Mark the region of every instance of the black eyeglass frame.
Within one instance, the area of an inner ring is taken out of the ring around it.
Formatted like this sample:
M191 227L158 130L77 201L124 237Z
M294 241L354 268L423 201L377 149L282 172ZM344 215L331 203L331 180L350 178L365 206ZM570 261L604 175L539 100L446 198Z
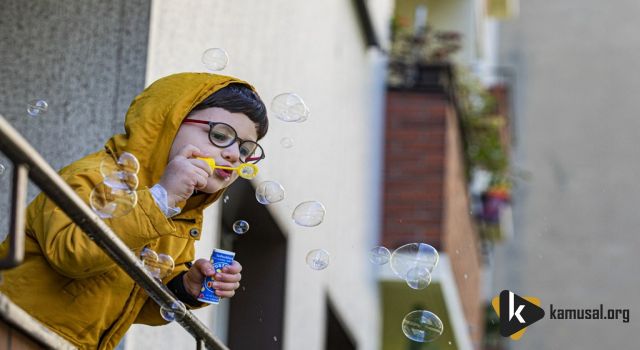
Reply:
M260 149L261 155L260 157L250 157L244 160L240 159L241 163L248 163L257 164L261 160L265 158L265 154L264 150L259 143L249 140L244 140L238 137L237 131L230 125L226 123L192 119L186 119L181 123L192 123L209 125L210 129L208 135L209 141L215 146L221 148L228 148L238 141L238 146L241 147L243 143L249 142L253 143ZM224 125L228 127L233 131L234 135L232 142L225 146L222 146L213 141L212 136L212 132L215 125Z

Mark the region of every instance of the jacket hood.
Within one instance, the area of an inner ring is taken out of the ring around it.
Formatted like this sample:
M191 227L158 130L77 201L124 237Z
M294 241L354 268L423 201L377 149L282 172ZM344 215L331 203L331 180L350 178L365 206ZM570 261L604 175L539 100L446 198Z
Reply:
M233 77L206 73L179 73L159 79L148 87L132 101L125 118L125 134L117 134L110 138L104 147L116 160L123 152L128 152L136 156L140 164L139 185L151 187L160 180L168 161L168 155L176 134L183 120L193 108L215 92L233 83L243 84L255 91L253 87L246 82ZM216 198L221 194L217 192Z

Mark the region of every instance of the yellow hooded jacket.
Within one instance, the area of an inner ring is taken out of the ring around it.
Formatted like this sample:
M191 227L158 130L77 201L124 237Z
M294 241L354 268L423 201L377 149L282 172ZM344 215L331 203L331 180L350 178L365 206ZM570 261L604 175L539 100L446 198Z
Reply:
M160 316L158 305L45 195L40 193L28 207L26 232L25 261L18 267L5 272L0 290L30 314L82 349L113 349L133 323L156 325L167 323ZM193 108L214 92L232 83L249 84L231 77L201 73L181 73L162 78L154 83L134 99L126 115L125 127L126 133L113 136L105 145L105 150L86 156L61 170L60 174L79 196L88 203L91 190L103 180L99 167L101 161L108 153L116 159L124 152L132 153L140 161L138 203L132 211L124 216L105 220L126 245L138 254L145 246L174 258L176 267L173 272L162 280L165 284L188 267L184 264L194 260L194 242L200 238L204 208L217 199L222 193L195 195L188 200L180 214L170 219L166 218L155 203L148 189L158 182L168 161L169 150L182 121ZM6 242L0 246L0 254L7 254Z

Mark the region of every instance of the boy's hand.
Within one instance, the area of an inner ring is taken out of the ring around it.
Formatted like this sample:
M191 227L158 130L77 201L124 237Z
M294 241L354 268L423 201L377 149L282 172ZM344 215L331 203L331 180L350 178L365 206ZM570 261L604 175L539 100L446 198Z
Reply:
M240 284L242 266L235 259L232 264L223 268L221 272L216 273L211 263L205 259L198 259L192 266L183 276L183 283L185 290L195 297L198 297L203 282L206 276L214 276L215 280L213 286L216 291L216 295L228 298L234 296L235 290L239 288Z
M208 165L202 161L196 159L193 157L209 157L206 153L201 152L198 148L192 145L185 145L178 153L167 165L159 183L167 192L168 206L175 207L177 203L187 200L193 193L195 189L204 189L207 185L207 178L213 173Z

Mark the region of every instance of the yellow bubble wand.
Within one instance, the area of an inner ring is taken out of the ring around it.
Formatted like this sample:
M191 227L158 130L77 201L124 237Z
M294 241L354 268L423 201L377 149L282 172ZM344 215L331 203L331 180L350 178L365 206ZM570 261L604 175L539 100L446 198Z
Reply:
M255 164L249 163L241 163L238 167L234 167L220 166L216 165L215 160L212 158L197 157L196 159L202 160L209 165L211 169L222 169L235 171L240 177L250 180L256 177L258 173L258 168Z

